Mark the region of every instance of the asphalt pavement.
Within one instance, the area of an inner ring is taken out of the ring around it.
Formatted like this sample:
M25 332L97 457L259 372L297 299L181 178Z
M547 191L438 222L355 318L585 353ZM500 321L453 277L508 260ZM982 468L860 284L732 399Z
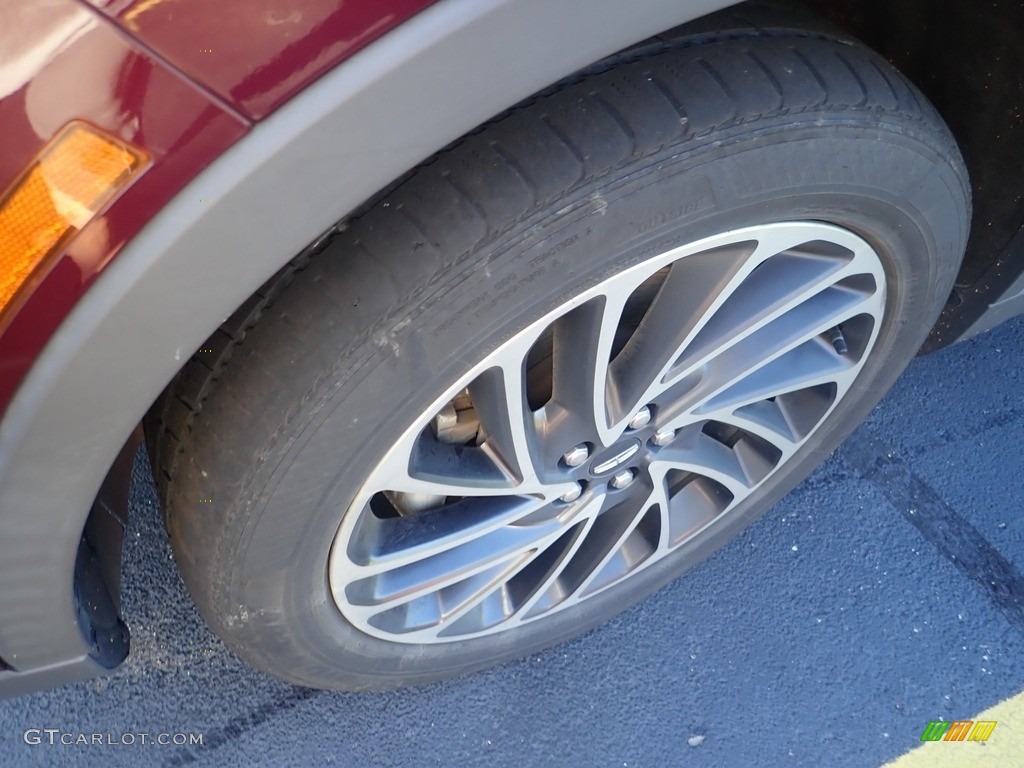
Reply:
M968 719L1024 689L1024 319L1017 319L984 336L916 361L859 431L802 485L716 556L603 628L530 658L460 679L406 691L356 694L322 692L287 686L249 668L232 655L202 623L174 569L145 454L136 460L125 568L124 613L132 631L132 652L126 664L110 677L0 703L0 765L403 766L622 766L792 766L876 768L918 746L928 721ZM1024 766L1024 734L1013 723L999 722L988 744L935 742L921 747L969 767L986 748L1020 746L1001 766ZM128 743L60 744L83 735ZM199 734L203 744L179 743Z

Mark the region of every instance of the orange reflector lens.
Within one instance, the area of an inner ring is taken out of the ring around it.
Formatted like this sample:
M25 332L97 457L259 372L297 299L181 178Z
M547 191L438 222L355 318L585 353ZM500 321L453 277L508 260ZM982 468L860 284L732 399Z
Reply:
M73 121L62 128L0 200L0 321L18 302L19 295L70 239L90 221L144 166L148 155L80 121Z

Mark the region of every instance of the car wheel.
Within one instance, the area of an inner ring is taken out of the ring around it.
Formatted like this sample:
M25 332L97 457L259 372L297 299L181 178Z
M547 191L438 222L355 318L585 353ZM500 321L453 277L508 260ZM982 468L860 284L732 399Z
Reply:
M877 55L852 42L815 33L748 31L675 40L592 70L513 110L436 156L345 224L320 253L292 264L227 322L175 379L149 416L147 430L178 567L204 618L240 656L282 679L306 685L355 689L423 683L520 657L592 628L641 600L716 550L799 482L863 419L919 348L947 296L965 243L970 210L966 173L951 135L924 97Z

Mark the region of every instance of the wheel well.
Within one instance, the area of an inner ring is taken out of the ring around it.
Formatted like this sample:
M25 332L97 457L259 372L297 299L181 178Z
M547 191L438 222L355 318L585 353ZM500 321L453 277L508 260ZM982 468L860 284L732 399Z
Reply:
M1024 167L1024 48L1021 44L1021 31L1024 27L1024 5L999 0L983 3L956 2L939 6L927 0L806 0L806 5L855 36L889 60L925 93L942 115L957 140L971 176L974 205L972 227L965 258L955 284L962 289L974 285L1006 247L1024 220L1020 207L1024 186L1024 176L1005 170Z

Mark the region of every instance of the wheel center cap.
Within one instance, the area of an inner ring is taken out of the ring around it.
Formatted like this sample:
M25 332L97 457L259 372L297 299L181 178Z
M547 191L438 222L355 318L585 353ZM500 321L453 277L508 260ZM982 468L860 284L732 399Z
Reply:
M590 471L592 475L603 475L616 469L627 462L640 451L642 443L636 439L629 439L618 443L596 457L591 465Z

